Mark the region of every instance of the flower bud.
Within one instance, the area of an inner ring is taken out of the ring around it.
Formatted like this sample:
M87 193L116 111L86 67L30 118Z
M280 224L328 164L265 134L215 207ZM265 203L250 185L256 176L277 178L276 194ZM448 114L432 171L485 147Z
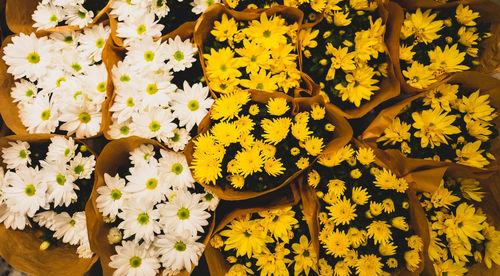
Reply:
M51 243L50 245L50 242L46 241L43 241L40 245L39 249L43 251L50 247Z

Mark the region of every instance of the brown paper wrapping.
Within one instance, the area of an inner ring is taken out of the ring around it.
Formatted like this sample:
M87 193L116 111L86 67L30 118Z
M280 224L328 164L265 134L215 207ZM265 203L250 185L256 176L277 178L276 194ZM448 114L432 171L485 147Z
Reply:
M366 114L380 104L399 95L400 93L400 84L392 65L394 61L393 57L395 49L389 46L390 41L399 40L399 30L395 30L392 23L389 19L392 11L397 5L391 2L387 3L383 3L383 1L377 1L379 4L378 12L386 27L385 39L386 45L385 44L388 66L388 77L383 79L378 85L380 89L376 91L370 100L360 105L359 107L346 110L340 110L341 114L348 119L354 119L363 117ZM303 29L313 28L323 20L323 16L321 15L313 22L304 24L299 27L299 31ZM299 62L301 70L303 69L302 54L299 57ZM330 103L327 105L335 105L335 103ZM399 47L395 50L399 51Z
M6 0L6 13L5 17L6 21L8 27L12 32L17 34L22 33L28 34L36 31L36 28L32 27L35 22L32 19L32 15L36 9L38 4L42 0ZM106 12L110 9L110 5L111 1L108 1L108 4L100 11L95 15L93 21L85 27L90 27L97 23L101 22ZM59 26L45 30L51 32L53 31L82 30L76 25L67 25L63 26Z
M96 199L99 195L97 192L97 188L105 185L104 174L116 175L120 166L130 166L129 153L136 148L143 144L150 144L158 148L167 150L161 144L154 140L146 139L135 136L125 138L113 141L107 144L102 151L97 160L95 170L95 182L90 199L87 203L85 208L88 228L90 245L92 249L100 259L103 272L103 275L112 275L115 270L109 266L111 256L115 254L115 245L110 245L107 239L107 236L111 227L105 223L102 216L97 207ZM215 215L213 215L209 228L203 241L203 244L207 244L214 227L214 223ZM190 275L190 272L184 271L176 276Z
M292 103L294 112L308 110L310 106L317 103L326 107L326 118L335 126L335 130L332 136L332 140L327 144L323 152L334 152L341 148L348 143L352 136L353 131L348 122L340 114L339 109L334 106L328 105L325 106L323 98L319 95L309 98L293 98L285 94L277 92L272 93L255 90L248 90L251 94L251 100L260 103L266 103L271 98L281 97ZM219 186L196 181L207 189L211 191L221 199L231 201L243 200L261 196L279 189L289 184L300 175L303 170L298 170L285 181L279 185L271 189L262 192L248 191L240 191L229 186L224 189ZM186 155L188 163L191 167L194 149L194 141L199 135L208 131L211 123L210 117L211 111L209 112L199 125L198 131L198 135L189 142L184 151ZM315 159L311 164L314 163Z
M112 74L112 69L117 63L125 58L127 51L123 45L123 41L112 33L116 33L116 27L117 21L110 16L111 36L108 40L103 51L103 60L106 60L105 64L108 72L108 76L107 91L111 91L107 98L109 99L103 107L103 117L102 126L104 137L109 140L113 140L109 134L109 128L112 123L111 113L109 110L113 104L116 96L115 88L113 83ZM186 22L177 29L170 33L160 38L162 41L166 41L170 38L174 39L177 35L183 40L190 39L193 34L195 22ZM122 42L116 44L117 40Z
M232 10L225 6L220 4L214 4L207 9L200 17L197 21L194 32L194 42L198 48L198 52L203 71L209 85L209 83L205 68L206 67L204 57L203 59L204 49L203 44L209 35L213 27L215 21L220 19L223 13L229 17L234 19L239 22L250 21L255 20L260 18L260 13L265 12L269 16L279 14L290 21L298 24L299 30L304 16L302 11L298 9L284 6L277 6L266 9L260 9L253 11L244 11L240 12ZM299 62L301 59L300 45L297 34L297 38L295 50L297 51ZM217 98L216 93L210 88L210 92L213 98ZM294 95L298 95L298 91L294 91ZM300 76L304 79L304 75Z
M238 217L248 214L255 213L271 209L278 209L296 205L300 202L303 208L302 210L304 218L308 226L311 241L316 252L316 256L319 256L319 242L317 238L319 233L318 228L317 216L320 207L315 192L306 185L298 182L270 194L264 196L274 200L268 200L265 198L250 199L242 202L242 204L235 209L230 211L217 225L214 235L221 231L225 226ZM211 275L224 275L229 271L230 266L225 260L221 251L214 248L209 244L205 251L205 256L208 266ZM283 189L290 188L291 192Z
M83 275L88 271L97 260L97 256L90 258L79 258L76 251L77 247L58 241L57 246L51 246L47 249L43 251L38 248L42 242L39 237L44 233L41 229L35 229L28 226L23 230L17 230L7 229L2 223L0 226L0 256L16 269L27 274L40 276L49 275ZM29 142L30 145L47 144L50 142L50 138L58 135L40 134L34 134L32 135L16 135L0 138L0 149L10 146L7 142L13 142L19 140ZM0 155L1 166L6 167L2 159Z
M498 109L500 106L500 80L478 72L469 71L454 74L449 78L449 82L461 85L461 89L468 89L475 90L480 89L480 93L489 95L490 104ZM363 133L359 138L374 148L378 148L376 140L382 135L384 131L392 122L403 109L414 101L425 96L425 91L406 99L380 112L379 114ZM454 163L446 162L438 162L425 160L421 160L403 157L399 150L392 149L385 150L386 154L390 154L392 158L402 160L413 164L422 163L436 167L441 166L449 166ZM456 164L466 170L473 171L476 176L482 178L491 176L493 172L498 171L499 167L498 161L493 160L489 165L484 168L476 168ZM491 139L491 145L490 152L496 157L500 156L500 138ZM498 130L500 127L500 117L496 117L492 122ZM396 166L403 166L403 162L394 161Z
M500 37L498 36L500 32L500 6L489 0L463 0L442 4L433 0L397 0L405 9L412 10L419 8L430 8L437 9L455 7L461 4L468 5L474 10L480 12L479 21L491 23L491 30L492 36L482 42L483 52L479 58L479 66L476 67L475 70L487 73L496 72L500 70ZM450 76L450 74L441 76L436 82L425 89L420 89L410 86L406 81L402 73L399 57L400 37L401 28L404 20L404 11L402 7L396 4L392 3L389 8L389 16L388 21L392 32L398 34L386 42L392 54L391 59L394 65L396 76L399 80L403 91L407 93L416 93L431 89L439 85L440 82Z
M0 58L0 104L3 108L0 109L0 113L7 127L12 130L15 134L22 135L29 134L26 128L19 117L19 111L18 104L13 102L13 98L11 96L11 91L15 81L13 76L9 73L7 73L7 66L4 60ZM105 120L109 117L109 104L113 91L111 70L112 66L111 64L116 64L114 56L110 54L112 45L109 38L103 49L102 60L108 72L106 91L107 98L102 104L102 120L100 130L95 136L85 137L87 139L101 136L108 121ZM51 32L61 32L69 30L71 26L62 26L57 28L57 30L49 31L43 30L34 33L38 37L48 36ZM0 53L4 53L3 49L10 43L15 35L10 35L2 43L2 47ZM78 138L84 138L84 137L75 137Z

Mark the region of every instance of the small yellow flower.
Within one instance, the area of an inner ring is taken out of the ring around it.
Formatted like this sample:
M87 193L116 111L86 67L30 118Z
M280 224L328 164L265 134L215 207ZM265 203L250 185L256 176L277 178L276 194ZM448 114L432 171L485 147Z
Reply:
M308 167L309 165L309 159L306 157L302 157L296 162L296 166L300 169L304 169Z
M267 106L267 111L270 115L279 116L283 115L284 114L290 109L287 102L285 98L270 98L267 103L266 108Z
M290 154L291 152L292 156L295 156L299 154L300 153L300 149L296 147L293 147L290 151Z
M311 118L314 120L320 120L324 118L325 116L326 111L325 108L317 104L315 104L312 106L311 113Z
M353 179L359 179L362 175L361 171L358 169L353 169L355 170L351 170L350 174Z

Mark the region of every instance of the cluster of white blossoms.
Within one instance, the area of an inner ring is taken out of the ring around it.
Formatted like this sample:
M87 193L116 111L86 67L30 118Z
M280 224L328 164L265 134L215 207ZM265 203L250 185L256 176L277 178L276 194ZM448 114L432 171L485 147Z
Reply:
M166 27L158 22L160 20L168 15L172 6L178 4L177 2L184 2L181 0L115 0L111 3L110 9L111 7L110 15L118 19L117 36L125 39L125 44L129 44L132 40L141 39L147 37L157 37L161 36L161 31ZM194 0L189 3L192 7L192 12L197 15L203 13L207 8L215 3L219 3L221 0Z
M191 175L186 159L183 154L170 151L160 150L161 157L156 158L158 155L152 145L143 144L130 153L131 166L128 175L104 175L106 185L96 189L99 195L96 201L98 208L107 223L112 223L114 227L110 229L108 236L109 244L120 244L115 247L117 253L111 257L110 267L116 269L114 275L157 275L162 266L165 275L174 275L185 269L189 271L198 264L198 259L204 251L204 244L199 242L200 238L199 234L205 233L205 229L209 224L210 212L215 210L219 200L211 192L196 193L197 185Z
M133 135L145 138L155 138L176 151L182 150L191 138L190 131L204 118L214 101L209 95L209 89L201 83L195 83L191 85L185 80L182 89L172 82L176 73L191 67L195 61L196 47L188 40L182 41L178 36L163 43L150 37L134 41L127 47L128 51L126 57L112 69L112 76L115 87L115 97L110 110L112 114L112 123L108 132L111 138L116 139Z
M78 246L77 252L81 258L90 258L93 254L90 248L87 232L86 216L78 201L78 193L82 185L92 185L92 176L96 162L94 155L87 151L84 145L80 146L71 138L61 136L52 137L47 150L41 150L37 146L30 151L30 144L23 141L9 142L10 146L2 149L3 162L6 166L6 172L0 166L0 223L4 224L6 228L17 230L24 230L26 226L31 227L33 223L54 232L53 237L63 242Z
M110 27L100 24L80 31L73 31L55 32L39 38L34 34L27 35L22 33L12 38L12 42L5 47L3 58L8 66L7 72L13 75L16 81L11 91L12 99L18 104L20 120L30 133L53 133L57 130L64 131L69 135L76 134L80 139L98 134L101 127L102 115L101 109L106 97L107 71L101 60L102 51L110 33Z
M85 0L42 0L38 5L32 16L34 22L33 27L37 28L37 30L53 28L59 25L60 23L66 25L75 25L83 28L93 21L94 14L93 11L89 11L83 7Z

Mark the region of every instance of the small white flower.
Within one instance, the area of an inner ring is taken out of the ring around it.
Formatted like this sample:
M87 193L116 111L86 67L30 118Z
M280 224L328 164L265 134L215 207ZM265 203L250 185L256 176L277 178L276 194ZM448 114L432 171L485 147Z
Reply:
M119 90L123 89L124 91L129 90L130 90L130 85L135 82L137 73L135 67L128 63L129 62L120 61L115 65L113 66L112 71L112 75L113 83L115 86L117 90Z
M7 169L17 169L26 166L31 163L30 153L29 149L30 147L29 143L22 141L17 141L15 142L11 142L7 143L11 146L2 149L2 153L3 163L7 164Z
M178 92L172 95L173 102L172 109L174 110L173 115L179 119L179 126L185 126L187 131L190 131L194 126L199 124L208 112L208 111L214 102L214 100L209 97L209 91L208 87L204 87L201 83L197 83L190 87L188 83L184 80L183 86L183 90L178 90Z
M70 216L67 212L63 212L56 215L55 220L54 226L55 230L54 237L58 239L62 239L63 242L73 245L80 243L83 234L87 234L86 227L86 218L84 212L77 212Z
M82 54L83 56L95 62L101 61L102 57L102 52L109 36L111 32L110 26L105 26L101 23L93 26L90 28L85 28L82 35L80 36L79 40L80 46L79 44L78 49Z
M153 204L146 204L140 201L133 201L130 205L123 208L123 212L119 213L117 216L123 220L117 227L124 230L123 239L127 239L129 237L134 236L134 240L137 244L142 238L147 245L154 241L155 235L161 233L160 225L158 221L160 215L157 209L153 209Z
M145 5L146 1L124 0L115 0L111 2L111 9L110 14L118 18L119 21L123 21L128 20L128 18L137 16L137 14L142 14L146 12L147 5Z
M103 63L99 65L94 65L89 67L85 74L81 78L87 89L86 90L87 95L94 105L101 105L106 98L107 78L107 72Z
M92 155L88 157L83 157L81 152L79 152L70 163L69 168L70 173L77 179L90 179L94 171L95 163L96 165L95 157L96 156Z
M131 174L126 176L126 178L129 182L124 189L127 194L127 198L132 198L149 202L156 203L163 200L169 187L165 180L160 177L158 171L159 169L157 160L153 158L149 163L142 162L131 168L129 170Z
M148 37L160 37L162 31L164 27L162 24L158 24L158 21L155 21L155 15L152 13L144 13L144 14L129 18L129 19L124 22L118 22L117 29L117 36L124 38L124 44L129 45L132 41L143 38Z
M189 169L185 155L182 153L177 153L163 150L160 150L162 157L159 161L160 167L161 168L160 177L165 179L173 188L178 189L182 189L191 188L195 182L193 178Z
M121 242L122 240L122 234L120 230L116 227L112 227L109 231L107 237L109 244L116 244Z
M148 163L154 159L156 164L156 159L154 158L155 154L154 150L154 146L150 144L141 144L141 145L130 152L130 155L129 159L131 160L131 164L138 165L142 163Z
M55 136L50 138L51 142L48 147L48 150L46 158L46 162L54 162L63 160L65 162L69 161L75 154L76 149L77 150L78 146L72 138L70 137L67 138L63 136Z
M189 234L185 232L186 233L160 235L154 244L159 248L158 251L161 255L161 261L163 265L167 270L180 271L184 269L191 272L191 268L198 265L198 260L204 249L204 244L197 242L198 236Z
M53 44L48 42L47 37L37 38L33 32L29 36L22 33L18 36L14 36L12 39L12 43L9 43L4 49L5 54L3 58L8 66L7 72L12 74L16 79L26 77L33 81L41 79L47 72L47 68L51 66L53 57L52 56L51 48Z
M119 276L117 275L140 276L157 276L160 266L160 264L156 254L152 248L146 249L146 244L139 245L132 241L124 241L121 245L115 247L117 254L111 256L109 266L117 270L112 275Z
M112 218L115 218L119 210L123 205L124 196L125 180L117 174L113 177L106 173L105 172L104 178L106 185L97 188L97 192L99 195L96 200L97 207L103 216L108 216Z
M139 109L142 105L142 95L135 90L130 87L128 89L124 88L120 88L116 89L116 96L114 100L113 104L108 111L113 112L112 118L117 120L117 123L120 124L130 119L133 115L139 111Z
M21 120L23 124L27 129L29 133L51 133L55 131L59 124L58 115L58 111L56 105L51 101L47 95L37 95L31 103L27 103L24 105L20 106L19 115Z
M108 132L107 132L111 139L118 139L126 137L133 136L134 132L130 125L132 121L131 120L127 120L121 123L115 122L113 122L110 126Z
M171 68L176 72L185 70L186 68L190 68L196 60L194 57L198 49L188 40L182 41L180 37L176 35L175 39L169 38L168 42L167 53L168 61L167 65Z
M166 106L170 101L170 96L177 90L177 86L171 83L169 79L165 78L154 78L146 76L143 80L137 82L136 87L142 98L141 105L141 109L150 110L155 107Z
M79 256L79 258L92 258L94 254L91 249L90 247L90 243L89 242L88 237L86 234L87 231L85 231L85 236L84 240L80 242L80 244L77 249L77 253Z
M77 195L75 191L80 188L74 183L75 179L74 175L69 172L67 167L64 161L61 161L50 163L41 160L40 163L43 168L41 172L48 187L48 193L47 200L49 204L53 202L55 207L60 206L64 206L68 207L72 202L77 200Z
M206 189L205 190L205 194L203 194L201 198L203 202L207 205L207 210L210 211L215 211L216 208L219 202L219 198L217 196Z
M5 205L0 205L0 223L3 223L4 225L7 229L20 230L24 230L24 229L26 225L31 226L31 225L26 214L12 211Z
M34 216L36 211L43 207L45 210L48 205L46 201L46 196L47 184L43 180L42 175L37 168L25 167L21 167L15 171L17 172L8 171L5 175L5 181L7 185L3 190L6 203L10 210L17 213L26 214L30 217Z
M162 142L166 142L170 138L174 136L173 130L176 129L176 125L172 123L173 117L170 110L161 108L154 108L148 112L144 112L137 114L133 114L133 121L132 125L136 132L136 135L146 138L156 138Z
M157 207L160 213L160 222L165 229L163 230L167 233L189 233L195 236L197 232L205 233L203 227L209 224L207 219L211 216L206 210L206 206L201 200L201 194L191 194L190 192L182 190L178 190L175 196L168 202L163 204L159 204Z
M161 18L167 16L170 10L169 6L168 8L167 0L149 0L149 5L150 9L157 17ZM178 1L181 2L183 1Z
M94 14L93 11L89 11L85 9L82 5L77 4L75 5L69 5L64 8L64 10L66 17L65 17L67 25L75 25L81 28L85 27L93 21Z
M178 128L173 131L174 132L174 136L168 139L168 140L165 144L170 148L175 151L182 151L190 140L191 138L190 133L184 128Z
M44 227L52 231L55 231L55 216L58 214L54 211L50 210L49 211L45 211L37 213L33 218L33 222L34 220L40 227Z
M152 37L145 37L141 39L131 42L127 49L128 50L126 58L128 63L132 65L137 68L141 68L142 71L144 67L149 69L147 70L157 70L164 62L167 56L166 48L169 46L165 43L161 43L161 40L154 41Z
M51 3L45 4L39 3L36 9L32 14L32 18L34 22L33 27L37 28L37 30L46 29L52 28L57 26L59 22L60 22L64 19L63 12L61 8L53 5Z
M202 13L209 7L216 3L220 3L220 0L194 0L190 3L192 7L193 5L192 12L196 14L200 14Z
M64 106L60 116L60 121L65 122L60 128L60 129L68 132L67 135L71 135L75 133L77 137L90 137L95 135L99 132L101 125L102 118L102 114L100 111L100 106L84 102L80 104L75 103Z
M18 82L15 82L15 86L12 87L11 94L12 99L13 97L13 102L18 102L22 104L29 103L33 101L34 97L38 94L38 90L37 86L33 83L29 81L23 79Z
M59 32L54 32L50 33L49 37L52 42L52 43L56 44L58 49L64 50L64 48L76 48L78 44L81 32L71 31L63 31Z

